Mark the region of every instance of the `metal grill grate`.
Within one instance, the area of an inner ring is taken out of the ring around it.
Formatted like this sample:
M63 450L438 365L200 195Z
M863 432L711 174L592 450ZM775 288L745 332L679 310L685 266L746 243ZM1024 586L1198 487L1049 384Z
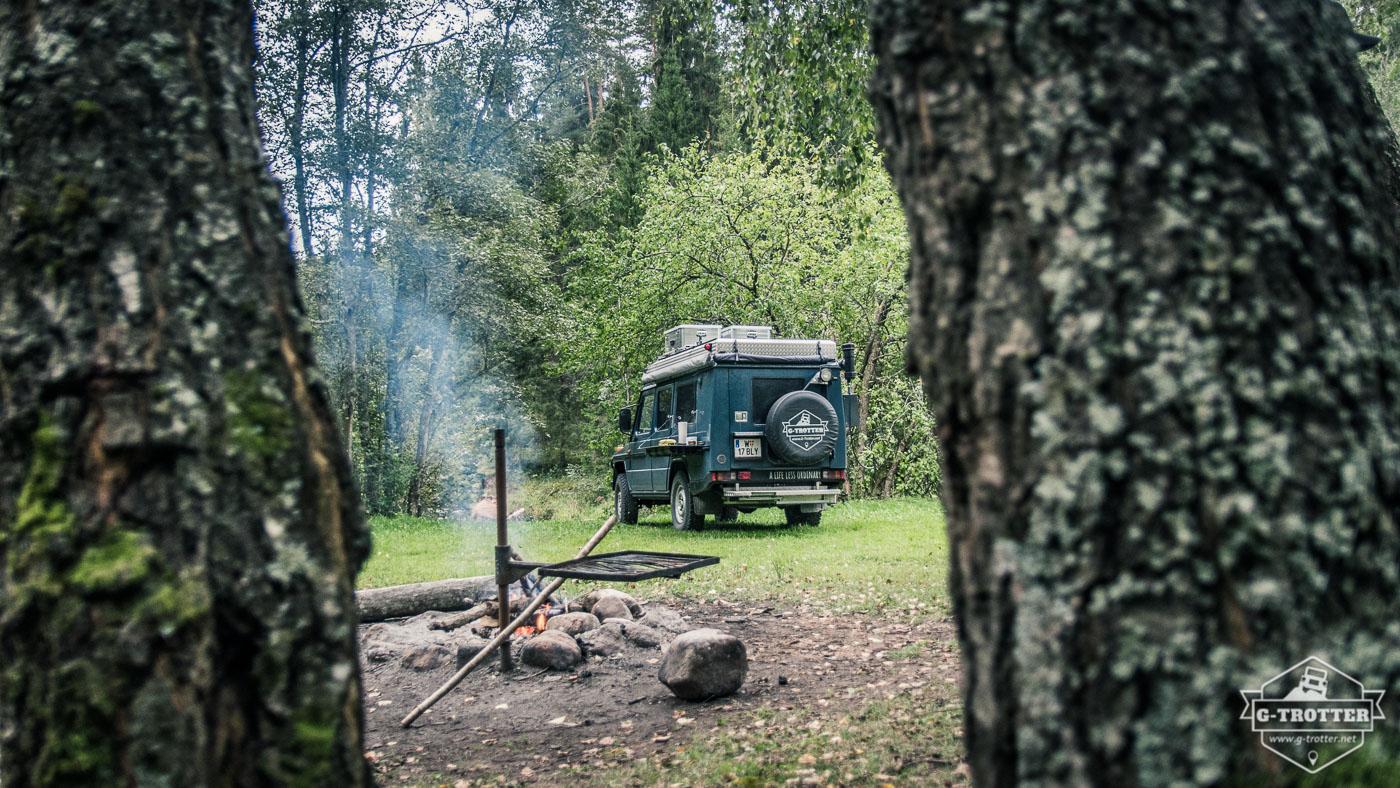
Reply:
M622 582L635 582L660 577L677 577L691 570L719 563L719 557L712 556L638 551L623 551L596 555L541 567L536 571L539 575L574 579Z

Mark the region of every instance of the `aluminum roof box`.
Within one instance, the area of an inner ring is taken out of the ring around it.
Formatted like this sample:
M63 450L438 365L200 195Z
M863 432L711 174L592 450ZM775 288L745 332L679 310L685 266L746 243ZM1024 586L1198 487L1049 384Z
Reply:
M771 339L773 331L770 326L748 325L731 325L720 329L719 337L729 339Z
M713 340L719 337L721 326L717 324L683 324L674 327L664 332L664 347L663 356L672 354L693 346L700 344L707 340Z
M695 346L664 356L645 369L642 379L644 385L675 377L712 366L717 362L743 364L794 364L810 366L834 362L839 359L837 344L831 339L730 339L711 340L709 350L702 346Z

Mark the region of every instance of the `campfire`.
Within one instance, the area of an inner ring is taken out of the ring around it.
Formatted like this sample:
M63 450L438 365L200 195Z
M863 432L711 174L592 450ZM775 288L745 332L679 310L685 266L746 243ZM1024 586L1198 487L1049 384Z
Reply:
M549 616L550 604L545 603L534 614L533 626L527 625L523 625L517 628L511 635L512 639L532 636L539 632L543 631L546 627Z

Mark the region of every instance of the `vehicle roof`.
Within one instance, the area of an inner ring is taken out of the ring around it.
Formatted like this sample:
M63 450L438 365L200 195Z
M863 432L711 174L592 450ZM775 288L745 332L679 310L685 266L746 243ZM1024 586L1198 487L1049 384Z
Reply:
M642 384L658 383L721 364L769 366L782 365L821 366L836 362L839 358L836 342L828 339L744 339L722 338L666 355L649 365L643 373Z

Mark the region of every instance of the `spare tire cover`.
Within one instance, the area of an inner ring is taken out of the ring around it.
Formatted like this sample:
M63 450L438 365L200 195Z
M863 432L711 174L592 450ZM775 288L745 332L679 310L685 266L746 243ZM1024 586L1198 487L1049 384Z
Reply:
M798 465L811 465L820 462L832 454L840 430L835 409L825 397L808 390L799 390L779 397L766 416L765 435L770 452L777 459Z

